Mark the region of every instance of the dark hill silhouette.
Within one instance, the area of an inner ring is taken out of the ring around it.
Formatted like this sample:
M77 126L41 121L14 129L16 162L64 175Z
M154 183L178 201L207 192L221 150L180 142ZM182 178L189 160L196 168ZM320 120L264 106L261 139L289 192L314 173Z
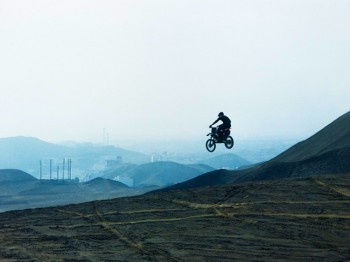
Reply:
M292 147L270 161L265 162L248 169L235 171L220 170L211 172L168 188L169 189L192 188L242 182L247 181L256 181L297 177L332 174L350 174L350 112L348 112L308 139Z
M270 162L257 167L242 174L234 179L234 182L253 181L257 181L275 179L294 177L299 177L334 174L350 174L350 147L335 150L300 161L292 162Z
M86 196L97 193L100 194L104 194L119 190L128 188L127 186L119 182L108 179L98 178L94 179L84 183L79 183L72 181L65 181L47 180L39 181L32 188L28 190L24 190L19 193L21 195L25 195L42 196L46 194L55 195L58 197L62 198L62 195L72 194L76 196L84 195Z
M101 190L114 190L122 188L127 188L129 187L120 182L109 179L99 177L97 178L96 178L84 183L84 185L85 185L96 190L96 189Z
M29 174L20 170L12 169L3 169L1 170L0 171L0 183L11 182L16 182L31 181L35 181L38 180Z
M289 162L305 160L305 159L326 153L332 151L346 147L350 147L350 111L337 119L315 134L306 140L299 143L293 146L270 161L279 162Z

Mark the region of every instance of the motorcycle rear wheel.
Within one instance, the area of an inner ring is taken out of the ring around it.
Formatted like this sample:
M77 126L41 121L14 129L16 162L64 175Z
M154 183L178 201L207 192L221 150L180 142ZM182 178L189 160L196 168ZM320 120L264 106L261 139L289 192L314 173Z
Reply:
M234 141L232 137L230 136L229 135L226 139L225 143L225 147L229 149L231 149L234 145Z
M211 139L211 138L207 140L206 143L206 148L209 152L213 152L216 148L216 144L214 140L215 139Z

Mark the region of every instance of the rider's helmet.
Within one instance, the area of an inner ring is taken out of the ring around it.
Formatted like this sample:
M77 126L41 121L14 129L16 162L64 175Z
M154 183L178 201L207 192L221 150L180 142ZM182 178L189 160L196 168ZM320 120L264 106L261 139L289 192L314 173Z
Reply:
M218 115L218 117L220 117L224 115L223 111L222 113L221 111Z

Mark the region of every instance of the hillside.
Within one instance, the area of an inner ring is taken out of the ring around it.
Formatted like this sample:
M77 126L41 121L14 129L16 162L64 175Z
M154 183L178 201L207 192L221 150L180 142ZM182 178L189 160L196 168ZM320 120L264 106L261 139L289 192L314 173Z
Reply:
M290 162L299 161L324 154L328 152L333 151L347 147L350 147L350 111L340 117L318 132L306 140L299 143L284 152L270 161L279 162Z
M214 171L173 186L168 189L179 188L191 188L224 184L228 184L246 181L255 181L296 177L333 174L350 174L350 118L350 112L342 116L308 139L292 147L273 159L266 162L244 170L231 171L223 170Z
M127 163L123 163L125 164L121 164L114 168L109 169L102 172L98 175L100 176L107 179L112 179L112 180L119 176L124 176L128 177L128 175L129 171L137 167L139 165Z
M249 183L184 190L174 190L166 192L154 192L141 196L101 201L51 208L16 211L0 213L0 260L10 261L236 261L347 261L350 257L350 176L323 176Z

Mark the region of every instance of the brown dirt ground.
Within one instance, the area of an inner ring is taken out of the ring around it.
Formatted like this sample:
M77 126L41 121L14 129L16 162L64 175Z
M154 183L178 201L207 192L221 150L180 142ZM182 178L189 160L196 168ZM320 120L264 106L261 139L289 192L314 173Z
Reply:
M350 176L343 176L315 177L211 187L189 190L178 190L150 193L142 196L101 201L59 207L6 212L0 214L0 261L236 261L345 261L350 259Z

